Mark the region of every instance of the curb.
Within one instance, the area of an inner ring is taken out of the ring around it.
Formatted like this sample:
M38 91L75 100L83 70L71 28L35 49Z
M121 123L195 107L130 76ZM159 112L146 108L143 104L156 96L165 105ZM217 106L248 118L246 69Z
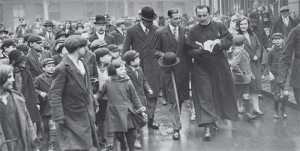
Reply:
M288 106L296 110L298 109L296 108L298 108L296 103L289 101L287 102L287 106ZM267 91L263 90L262 89L262 94L267 96L268 97L273 98L273 94ZM273 102L271 98L270 100Z

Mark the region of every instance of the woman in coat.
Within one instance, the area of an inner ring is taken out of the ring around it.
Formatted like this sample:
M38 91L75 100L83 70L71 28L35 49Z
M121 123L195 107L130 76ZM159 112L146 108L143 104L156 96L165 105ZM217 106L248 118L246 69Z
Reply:
M247 52L249 54L250 60L250 64L251 70L255 77L255 79L251 80L250 85L250 92L251 98L253 102L253 107L254 113L260 116L264 115L263 111L262 113L259 107L258 96L262 88L261 75L261 63L258 61L261 56L262 47L256 35L251 31L250 26L250 20L246 17L241 17L237 22L238 34L244 35L246 38L246 40L244 48Z

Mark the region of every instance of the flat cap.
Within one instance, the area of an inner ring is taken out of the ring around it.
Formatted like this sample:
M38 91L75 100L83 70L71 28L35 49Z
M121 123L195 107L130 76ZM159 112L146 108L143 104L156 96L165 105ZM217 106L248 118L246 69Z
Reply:
M16 42L12 39L4 39L2 45L1 44L1 48L4 52L4 47L6 47L15 46L16 44Z
M95 40L91 43L90 48L92 51L97 49L98 48L102 48L107 46L107 44L104 40L100 40L99 39Z
M87 44L87 40L82 37L78 35L73 35L71 36L70 36L65 40L64 45L66 49L67 49L69 53L73 53L75 51L80 47L86 46Z
M39 42L37 41L42 41L42 38L37 35L31 35L28 39L28 43Z
M110 52L109 49L105 48L99 48L94 51L94 52L96 56L96 61L98 62L101 56L102 57L106 55L111 53Z
M120 50L116 44L111 44L106 47L112 52L120 51Z
M237 46L241 46L243 43L244 45L244 43L246 39L244 35L237 35L233 37L233 44Z
M282 39L283 37L284 36L280 33L275 33L272 35L272 39Z
M55 62L53 58L46 58L44 59L43 59L41 63L42 67L44 67L48 64L55 64Z
M121 24L125 24L125 20L121 19L116 21L116 26L120 26Z
M283 6L280 8L280 12L289 11L289 7L287 6Z
M123 56L123 60L126 62L128 62L132 61L139 56L139 53L137 51L133 50L131 50L127 51Z

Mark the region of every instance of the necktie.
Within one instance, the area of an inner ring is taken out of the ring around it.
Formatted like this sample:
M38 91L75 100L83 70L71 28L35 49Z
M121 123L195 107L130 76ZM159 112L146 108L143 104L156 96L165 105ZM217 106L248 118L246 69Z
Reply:
M173 33L176 40L178 41L177 28L176 26L173 30Z
M147 27L145 30L145 31L146 36L149 32L149 29Z

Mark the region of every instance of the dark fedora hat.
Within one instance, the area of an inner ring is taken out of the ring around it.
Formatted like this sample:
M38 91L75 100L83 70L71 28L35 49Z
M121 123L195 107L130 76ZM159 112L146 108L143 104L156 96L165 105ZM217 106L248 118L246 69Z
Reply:
M147 7L143 7L141 11L142 12L138 14L141 16L142 20L143 19L147 21L152 21L156 19L157 17L157 16L154 12L153 8L146 6Z
M96 15L94 24L107 24L107 22L105 18L105 16L101 15Z
M51 26L51 27L55 26L52 22L51 20L46 20L43 26L47 27L45 26Z
M164 57L161 57L158 61L159 65L163 67L171 67L179 63L180 61L180 60L176 55L175 53L171 52L167 52L162 56Z

